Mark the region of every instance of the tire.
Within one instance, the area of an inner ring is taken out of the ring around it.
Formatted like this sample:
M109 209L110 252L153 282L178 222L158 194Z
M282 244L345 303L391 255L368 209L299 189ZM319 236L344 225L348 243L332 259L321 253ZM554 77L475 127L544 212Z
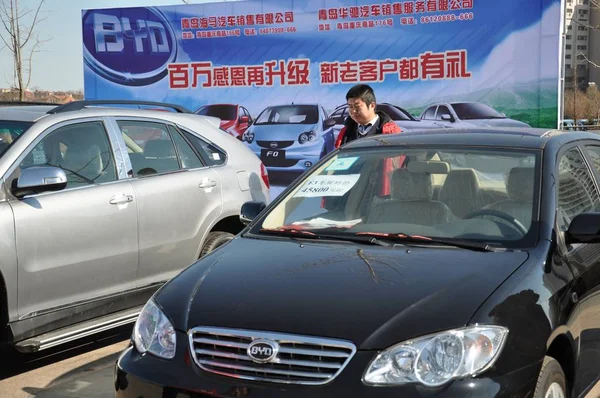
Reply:
M215 232L210 232L207 237L201 250L199 258L201 258L210 253L222 245L228 242L236 236L227 232L217 231Z
M567 398L568 396L566 386L566 377L559 363L553 357L545 356L537 383L535 392L533 398Z

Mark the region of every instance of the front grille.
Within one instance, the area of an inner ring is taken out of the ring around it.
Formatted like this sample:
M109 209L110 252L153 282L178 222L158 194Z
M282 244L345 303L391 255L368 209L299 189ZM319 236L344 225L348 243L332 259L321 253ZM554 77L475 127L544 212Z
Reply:
M281 149L286 148L294 144L297 141L265 141L257 140L257 145L264 148L275 149ZM277 146L273 148L271 144L276 142Z
M206 327L195 327L188 332L192 356L196 364L205 371L231 377L249 380L291 384L314 385L322 385L331 381L340 374L356 352L354 344L345 341L277 333ZM279 348L277 355L271 363L258 363L248 356L247 349L250 343L257 339L269 340L278 344Z

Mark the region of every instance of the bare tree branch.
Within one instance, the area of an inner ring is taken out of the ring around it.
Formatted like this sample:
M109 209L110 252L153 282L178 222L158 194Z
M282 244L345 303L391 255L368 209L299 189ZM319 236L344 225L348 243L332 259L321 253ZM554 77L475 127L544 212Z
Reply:
M41 40L36 31L37 25L45 19L40 12L46 0L37 0L37 5L33 10L25 7L20 8L20 0L0 0L0 39L4 46L13 54L13 85L19 92L19 99L23 101L26 88L30 85L33 65L33 57L35 53L39 52L41 44L46 41Z
M38 22L38 18L40 10L45 0L40 0L40 2L35 13L31 26L27 35L26 39L22 42L21 47L22 48L27 44L31 37L34 30L34 28Z

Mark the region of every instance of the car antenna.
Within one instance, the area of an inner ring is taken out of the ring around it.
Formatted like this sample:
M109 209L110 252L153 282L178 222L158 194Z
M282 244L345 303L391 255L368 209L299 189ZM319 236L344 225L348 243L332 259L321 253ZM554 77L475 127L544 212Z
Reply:
M297 97L299 95L300 91L299 90L291 102L292 105L294 105Z

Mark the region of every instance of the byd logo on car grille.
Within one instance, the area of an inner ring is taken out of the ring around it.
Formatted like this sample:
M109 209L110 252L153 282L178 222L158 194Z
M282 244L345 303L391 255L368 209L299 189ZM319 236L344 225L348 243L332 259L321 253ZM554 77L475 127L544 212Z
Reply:
M168 64L175 61L177 54L176 36L165 16L155 7L141 8L98 10L90 10L85 13L83 19L84 63L99 75L113 82L128 86L138 86L151 84L163 78L168 72Z
M276 357L279 350L279 346L276 342L268 340L255 340L248 346L247 351L247 355L254 361L259 363L263 363L272 362Z

